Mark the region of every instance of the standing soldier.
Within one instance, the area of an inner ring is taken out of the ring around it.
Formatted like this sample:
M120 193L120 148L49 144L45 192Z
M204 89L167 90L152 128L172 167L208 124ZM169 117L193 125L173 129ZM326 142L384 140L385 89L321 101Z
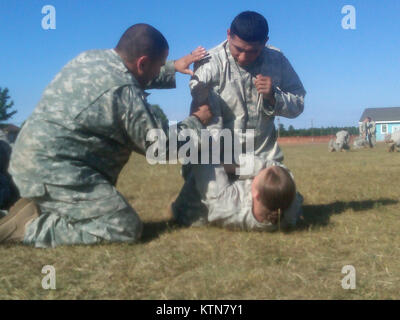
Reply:
M277 135L274 122L276 116L294 118L300 115L304 109L304 99L306 92L300 79L289 61L280 50L267 44L269 37L269 28L267 20L259 13L251 11L245 11L236 16L227 32L227 39L208 51L209 57L195 64L194 75L189 83L192 96L192 107L209 103L214 117L210 122L208 129L215 131L226 129L234 133L235 130L244 131L246 138L254 138L254 155L258 157L265 162L272 160L279 162L283 162L283 154L277 142ZM189 188L191 185L184 185L184 193L200 202L200 196L195 188ZM185 179L190 176L190 168L184 166L183 173Z
M133 151L143 154L152 143L145 138L151 129L169 129L153 112L146 100L145 88L175 88L175 71L192 74L188 68L191 63L204 57L206 51L200 47L191 54L175 61L166 62L169 50L167 41L159 31L147 24L138 24L131 27L124 33L115 49L86 51L68 63L46 88L38 105L23 127L15 144L10 163L10 172L23 198L16 203L7 216L0 221L0 241L20 241L40 247L52 247L62 244L94 244L104 240L134 242L141 236L142 224L136 212L115 188L117 177ZM187 118L178 124L179 129L190 128L199 132L211 117L208 106L200 106Z
M366 119L364 119L359 125L359 134L360 138L361 138L366 141Z
M366 137L369 147L372 148L376 145L376 126L375 122L370 118L372 117L367 117L366 120L365 129L366 127Z

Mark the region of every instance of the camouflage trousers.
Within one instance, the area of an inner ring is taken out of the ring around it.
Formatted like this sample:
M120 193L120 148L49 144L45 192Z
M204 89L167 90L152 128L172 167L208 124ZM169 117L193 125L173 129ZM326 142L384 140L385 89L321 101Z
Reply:
M370 148L373 148L376 144L376 136L374 135L368 135L367 137L367 141Z
M135 211L118 191L110 183L85 186L64 186L46 185L46 195L32 199L40 208L41 212L40 216L29 224L25 232L24 243L38 247L54 247L60 245L87 244L96 244L104 241L117 242L134 242L140 238L143 226L139 217Z
M338 143L336 143L334 139L331 139L328 144L328 150L330 151L334 151L339 152L343 150L349 150L349 148L348 144L344 142Z
M172 210L173 216L177 224L188 227L191 226L198 226L205 225L207 222L208 209L205 204L201 200L201 196L196 187L195 182L194 176L190 173L186 176L186 180L178 196L172 205Z

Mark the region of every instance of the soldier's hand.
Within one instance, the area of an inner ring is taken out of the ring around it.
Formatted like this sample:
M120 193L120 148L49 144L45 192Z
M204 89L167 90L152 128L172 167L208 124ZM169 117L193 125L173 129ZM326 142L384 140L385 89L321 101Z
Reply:
M175 65L176 72L177 71L184 74L188 74L193 76L193 72L189 67L192 63L200 60L204 58L207 54L207 53L206 49L200 46L193 51L189 54L175 61L174 65Z
M260 74L258 75L257 75L255 80L254 83L258 92L258 93L262 94L264 99L268 101L270 105L274 106L276 102L275 99L274 94L274 90L271 77L267 76L264 76Z
M203 125L207 125L210 121L212 118L212 114L209 105L205 104L192 109L191 115L192 115L196 116Z

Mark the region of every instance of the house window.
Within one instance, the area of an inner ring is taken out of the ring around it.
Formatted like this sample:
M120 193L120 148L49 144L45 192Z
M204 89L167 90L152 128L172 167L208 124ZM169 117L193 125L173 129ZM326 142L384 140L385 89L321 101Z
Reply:
M386 134L387 132L387 124L382 124L381 128L381 132L382 134Z

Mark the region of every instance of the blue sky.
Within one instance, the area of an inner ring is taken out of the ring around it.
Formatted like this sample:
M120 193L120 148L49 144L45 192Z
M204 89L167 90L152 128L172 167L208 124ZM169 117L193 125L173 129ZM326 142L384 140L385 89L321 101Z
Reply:
M0 0L0 88L8 87L18 113L9 121L20 125L32 112L46 86L64 65L84 50L114 47L122 34L130 25L141 22L152 24L164 34L170 45L170 59L176 59L186 54L199 45L209 49L226 39L226 32L233 18L242 11L251 10L259 12L267 18L270 28L270 44L281 49L291 62L301 79L307 91L304 113L295 119L279 119L287 128L290 124L297 128L319 127L356 125L365 107L385 107L400 106L400 0L355 0L351 1L331 0L286 0L182 1L93 0L89 1L67 0ZM167 90L152 90L148 102L160 104L170 120L181 120L189 113L190 95L188 85L189 75L177 75L177 89ZM343 5L353 5L356 10L356 30L343 30L341 21L344 16L341 12ZM56 10L56 30L44 30L41 25L44 15L41 11L44 5L53 5Z

